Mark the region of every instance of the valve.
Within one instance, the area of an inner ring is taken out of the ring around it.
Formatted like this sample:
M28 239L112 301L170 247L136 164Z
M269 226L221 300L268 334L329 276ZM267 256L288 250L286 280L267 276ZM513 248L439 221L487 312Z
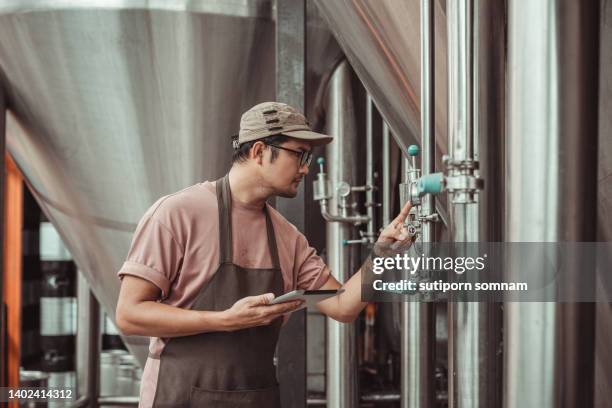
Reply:
M472 159L462 160L454 160L445 154L443 158L446 173L440 172L422 175L416 167L416 157L421 153L418 145L410 145L406 151L412 162L412 169L407 170L407 182L400 185L400 193L404 200L409 201L414 205L406 224L410 234L419 234L421 223L436 222L440 219L438 213L424 214L421 207L422 197L428 194L437 195L448 191L452 204L467 204L475 202L475 197L479 190L484 189L484 181L476 174L479 166L478 161Z
M411 223L412 224L408 224L407 229L408 234L411 238L417 235L418 231L417 226Z
M420 149L418 145L410 145L407 152L409 156L414 157L418 156L420 152Z
M357 225L368 222L370 218L367 216L358 214L354 215L350 215L354 207L350 200L351 191L366 191L366 186L362 186L361 190L357 190L348 183L344 181L340 181L335 187L335 195L337 198L337 208L333 209L330 208L330 200L334 197L330 180L324 170L325 158L319 157L316 161L319 166L319 172L316 179L313 183L313 196L314 200L319 201L322 217L329 222L339 222L350 223Z
M416 145L410 145L407 150L408 156L410 156L412 161L412 169L407 170L407 182L400 185L400 194L406 201L410 201L413 206L410 213L405 222L405 227L411 239L420 234L423 222L436 222L438 219L438 214L423 214L421 206L422 197L427 194L431 194L435 195L441 193L444 189L445 183L445 179L442 173L435 173L422 176L420 171L416 165L416 158L420 153L420 148Z
M444 184L444 179L442 173L433 173L431 174L425 175L419 178L417 185L417 190L420 197L426 194L438 194L442 192Z
M415 206L419 206L421 203L421 198L426 194L438 194L444 190L444 178L442 173L435 173L422 176L420 172L416 167L416 158L420 153L420 148L416 145L411 145L407 150L408 155L412 158L412 169L407 171L408 178L408 182L400 185L400 193L409 201Z
M317 160L317 164L319 165L319 173L317 174L317 178L313 183L313 197L315 201L323 200L327 200L332 198L330 182L329 181L323 167L325 161L323 157L319 157Z

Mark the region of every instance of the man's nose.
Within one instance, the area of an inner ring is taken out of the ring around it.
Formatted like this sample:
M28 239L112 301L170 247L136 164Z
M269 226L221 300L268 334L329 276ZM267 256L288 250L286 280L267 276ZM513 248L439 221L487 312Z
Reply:
M309 172L309 167L306 163L300 167L299 172L299 173L304 175L305 177Z

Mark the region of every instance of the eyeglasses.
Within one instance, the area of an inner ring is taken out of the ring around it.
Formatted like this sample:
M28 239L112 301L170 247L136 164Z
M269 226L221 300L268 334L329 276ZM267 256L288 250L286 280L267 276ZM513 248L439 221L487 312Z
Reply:
M291 152L296 155L299 159L299 165L300 169L303 165L310 166L312 159L312 151L300 151L287 148L283 147L273 144L265 143L269 146L279 149Z

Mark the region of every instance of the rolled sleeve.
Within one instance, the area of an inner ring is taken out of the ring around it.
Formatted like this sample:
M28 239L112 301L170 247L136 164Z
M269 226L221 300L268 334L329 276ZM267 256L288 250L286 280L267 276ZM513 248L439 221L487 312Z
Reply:
M168 295L171 282L163 273L157 270L143 264L131 261L125 261L118 273L119 278L121 279L126 275L136 276L137 277L142 278L156 285L162 292L162 298L164 298Z
M126 260L118 273L120 280L126 275L136 276L151 282L161 290L163 299L167 297L170 291L171 285L179 272L183 256L183 250L174 237L170 229L151 216L145 216L140 222L135 232Z
M312 247L310 247L305 237L301 233L297 240L296 255L297 280L297 289L314 290L319 289L328 279L330 275L330 269L323 261L321 257L317 255L316 250Z

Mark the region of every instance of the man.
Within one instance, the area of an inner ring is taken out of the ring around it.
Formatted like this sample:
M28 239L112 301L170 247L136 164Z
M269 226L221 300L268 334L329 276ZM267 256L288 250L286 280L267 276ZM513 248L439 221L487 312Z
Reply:
M333 137L312 132L304 116L287 104L267 102L255 106L242 115L239 135L234 141L233 165L227 176L217 181L200 183L160 199L145 214L137 227L127 259L119 273L122 280L116 315L117 325L125 335L152 336L149 354L141 382L140 407L280 407L273 357L283 317L300 306L299 302L270 305L272 298L295 289L337 289L341 286L302 234L279 213L265 202L271 196L295 197L299 184L307 174L313 146L329 143ZM322 313L341 322L352 322L366 305L361 300L361 273L357 272L344 286L344 293L319 303L317 307ZM407 204L393 223L380 234L379 242L404 244L410 242L403 224L410 208Z

